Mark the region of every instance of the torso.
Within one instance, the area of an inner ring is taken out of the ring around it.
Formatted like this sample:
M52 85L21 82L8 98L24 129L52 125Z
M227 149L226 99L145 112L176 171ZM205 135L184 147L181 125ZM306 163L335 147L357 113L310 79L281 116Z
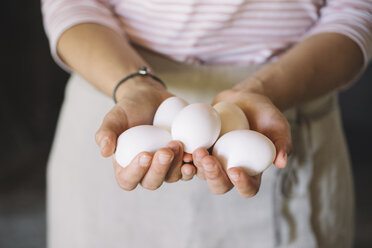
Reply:
M145 0L141 1L129 0L125 1L116 0L112 1L114 11L119 15L124 32L131 41L151 50L164 55L178 61L196 64L222 64L247 65L263 63L269 61L286 50L301 39L306 32L313 26L319 18L319 11L324 4L324 0L271 0L267 1L257 0L235 0L229 1L207 0L183 0L179 1L173 0Z

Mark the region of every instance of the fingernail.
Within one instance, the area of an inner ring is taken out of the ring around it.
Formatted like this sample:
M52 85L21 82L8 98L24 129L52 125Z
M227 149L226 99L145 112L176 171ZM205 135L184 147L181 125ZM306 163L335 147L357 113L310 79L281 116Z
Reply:
M288 156L286 152L284 152L282 156L285 161L287 160L287 156Z
M195 156L195 162L200 163L202 158L199 153L196 153Z
M233 180L234 181L238 181L240 176L239 177L239 173L231 172L229 174L229 178Z
M192 175L193 171L190 167L186 167L184 170L184 173L189 176L190 175Z
M104 138L100 141L100 142L99 146L101 150L105 147L108 142L108 138L106 137Z
M178 143L174 142L173 142L171 143L170 143L168 147L172 150L175 154L179 152L179 147Z
M213 163L207 163L206 165L205 163L203 167L205 171L213 171L215 167Z
M286 152L285 151L282 155L283 162L282 163L281 167L284 168L286 166L287 162L287 156L288 156Z
M171 155L165 154L161 153L163 154L159 154L158 161L159 159L160 164L165 164L169 163L171 159Z
M143 167L147 167L148 166L150 161L151 161L151 157L147 155L142 155L139 160L139 165Z
M189 154L185 153L183 157L183 161L186 163L190 163L193 162L193 158L191 154Z

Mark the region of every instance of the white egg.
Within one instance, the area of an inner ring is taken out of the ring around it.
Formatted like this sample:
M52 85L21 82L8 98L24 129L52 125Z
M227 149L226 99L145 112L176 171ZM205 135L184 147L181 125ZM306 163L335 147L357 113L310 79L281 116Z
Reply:
M158 108L156 112L154 117L153 124L155 126L163 128L169 131L170 133L171 129L172 123L175 117L184 107L188 105L188 103L184 100L178 97L170 97L163 101Z
M195 103L187 106L181 110L174 120L172 126L172 139L181 141L184 145L185 151L188 153L193 153L196 149L201 147L208 149L214 144L217 139L220 132L221 126L221 122L219 117L217 113L209 104L201 103Z
M120 166L125 167L141 152L154 152L166 146L172 139L170 134L167 130L149 125L143 125L139 126L136 126L127 130L120 135L117 142L117 146L115 154L116 161L118 162Z
M274 161L276 154L276 150L274 145L268 137L258 132L250 130L236 130L228 133L219 138L214 147L212 154L219 160L226 170L232 167L244 167L247 173L252 176L259 174L269 167Z
M236 104L227 102L220 102L216 104L213 107L217 112L219 114L221 121L221 129L220 136L224 135L224 134L234 130L247 129L249 129L249 124L247 119L243 111Z

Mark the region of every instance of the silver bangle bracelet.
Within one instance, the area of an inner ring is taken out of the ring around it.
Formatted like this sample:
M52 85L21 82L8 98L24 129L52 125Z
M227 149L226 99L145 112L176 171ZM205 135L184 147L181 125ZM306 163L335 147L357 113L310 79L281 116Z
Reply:
M128 80L134 77L139 76L146 77L146 76L150 77L159 82L166 88L166 86L162 80L156 76L148 72L148 70L146 66L141 66L138 71L139 72L133 73L125 77L118 82L113 91L113 92L112 96L115 104L117 103L116 95L117 89L118 91L119 86Z

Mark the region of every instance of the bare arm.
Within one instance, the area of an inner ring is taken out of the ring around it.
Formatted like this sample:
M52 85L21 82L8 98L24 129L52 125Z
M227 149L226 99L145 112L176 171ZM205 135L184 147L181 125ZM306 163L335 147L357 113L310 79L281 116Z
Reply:
M98 24L83 23L66 30L59 39L57 50L62 60L94 86L108 96L111 97L114 88L119 80L132 73L137 72L139 67L148 64L138 55L125 38L109 28ZM119 135L128 128L143 124L151 124L155 112L160 103L171 95L160 83L148 77L136 77L129 80L119 87L117 95L118 102L105 117L101 126L96 135L96 141L100 148L102 155L106 157L113 155L116 148L116 142ZM182 165L183 151L182 144L173 140L167 147L161 149L154 154L144 152L138 155L128 167L122 168L114 161L115 174L119 185L126 190L132 190L140 183L147 189L157 189L164 181L173 182L181 179L190 180L195 172L195 168L191 165Z
M267 96L279 109L283 110L295 105L300 104L318 97L344 85L354 78L361 69L363 65L363 56L359 47L356 43L346 36L334 33L314 35L293 48L276 62L262 69L246 82L242 83L235 88L240 89L248 89Z
M57 45L57 49L58 53L64 62L68 64L72 69L84 77L88 81L108 96L111 97L113 89L118 81L127 75L137 71L140 66L148 65L135 51L130 45L128 41L122 36L116 32L104 26L90 23L84 23L72 27L62 34Z
M233 89L221 92L216 98L214 102L225 101L234 102L242 108L250 122L252 128L268 136L274 143L277 151L277 155L274 162L277 167L282 168L286 166L287 156L292 150L290 126L280 111L316 98L344 85L356 76L363 66L363 57L360 49L352 40L345 36L331 33L313 36L294 47L274 63L268 65L251 77L237 85ZM245 197L250 197L256 194L260 186L261 175L250 177L240 168L230 168L226 173L217 159L200 149L194 153L194 161L198 169L198 175L206 179L212 192L217 193L224 193L235 186L241 195Z

